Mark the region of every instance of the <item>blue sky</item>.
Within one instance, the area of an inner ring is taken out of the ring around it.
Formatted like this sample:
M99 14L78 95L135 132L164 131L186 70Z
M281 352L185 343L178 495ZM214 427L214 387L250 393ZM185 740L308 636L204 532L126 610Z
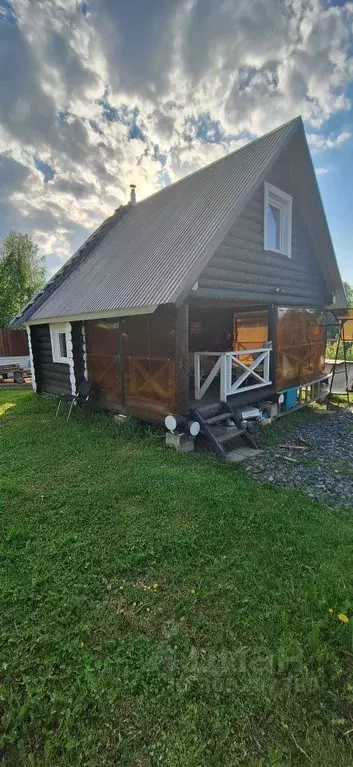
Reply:
M0 237L12 229L31 232L46 260L49 275L55 271L107 215L128 198L129 183L136 182L139 199L174 181L301 113L303 117L332 236L343 278L353 283L352 238L353 183L351 170L353 163L353 4L323 0L209 0L136 0L132 3L109 0L0 0L0 180Z

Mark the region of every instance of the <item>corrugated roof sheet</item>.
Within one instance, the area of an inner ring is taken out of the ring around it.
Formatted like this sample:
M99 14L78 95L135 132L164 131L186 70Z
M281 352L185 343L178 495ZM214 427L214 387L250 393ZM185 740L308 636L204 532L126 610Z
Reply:
M297 130L303 130L301 118L296 119L224 157L133 206L124 206L89 238L87 242L64 266L37 298L21 313L12 326L33 320L94 314L105 311L142 307L176 302L187 293L222 240L235 218Z

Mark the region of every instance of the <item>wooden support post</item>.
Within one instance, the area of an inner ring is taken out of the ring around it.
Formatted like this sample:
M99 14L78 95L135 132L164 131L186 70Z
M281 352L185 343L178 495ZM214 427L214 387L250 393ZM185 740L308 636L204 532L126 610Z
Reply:
M125 321L123 320L119 322L118 335L118 341L119 367L119 371L121 394L121 405L124 406L126 398L125 372L125 348L124 337Z
M335 354L334 363L331 370L331 375L329 391L327 399L327 410L328 410L331 402L332 396L332 392L334 377L335 376L338 357L340 344L342 340L342 323L336 316L336 321L339 329L339 333L337 341L336 351Z
M348 406L350 404L349 389L349 380L348 376L347 359L346 349L345 332L345 320L343 320L342 323L342 334L343 354L344 358L345 374L345 378L346 392Z
M201 399L201 394L200 392L201 388L201 362L199 353L194 353L194 393L195 399Z
M175 403L176 412L182 415L187 415L189 410L189 334L188 304L184 303L176 309L175 332Z
M272 342L272 350L270 354L270 358L269 371L272 388L276 390L277 351L277 334L278 314L278 310L277 306L270 306L268 312L268 340Z

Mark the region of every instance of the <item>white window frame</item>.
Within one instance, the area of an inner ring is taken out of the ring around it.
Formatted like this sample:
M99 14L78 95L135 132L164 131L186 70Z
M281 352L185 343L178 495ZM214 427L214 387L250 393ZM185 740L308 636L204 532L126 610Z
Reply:
M59 324L55 323L50 325L50 333L53 362L59 363L70 364L69 351L71 340L71 328L70 323L65 323ZM65 333L66 343L67 355L65 358L61 355L59 339L59 333Z
M284 255L291 258L292 234L292 196L288 194L267 182L265 182L264 187L264 250L270 251ZM280 212L280 248L278 249L269 246L268 241L267 221L268 207L270 205L277 208Z

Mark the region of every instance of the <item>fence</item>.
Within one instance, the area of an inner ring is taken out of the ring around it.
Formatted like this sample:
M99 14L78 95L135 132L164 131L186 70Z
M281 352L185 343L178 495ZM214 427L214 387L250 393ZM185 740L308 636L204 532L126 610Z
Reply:
M10 330L6 328L0 328L0 357L25 357L29 355L29 350L28 345L27 334L25 330Z
M236 351L220 353L216 352L195 352L194 357L195 383L195 399L201 399L216 377L219 375L219 383L220 387L219 396L220 401L226 402L227 397L237 393L259 388L270 385L270 357L272 346L270 342L266 347L244 351ZM202 381L201 359L205 358L216 359L206 378ZM247 364L240 359L245 358Z

